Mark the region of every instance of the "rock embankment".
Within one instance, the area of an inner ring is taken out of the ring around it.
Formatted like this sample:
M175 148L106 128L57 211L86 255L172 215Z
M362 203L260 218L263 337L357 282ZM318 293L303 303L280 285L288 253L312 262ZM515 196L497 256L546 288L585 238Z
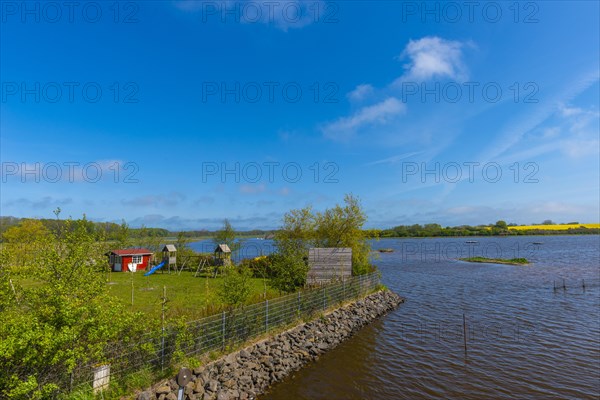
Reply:
M365 325L377 318L396 308L404 299L392 292L386 290L375 293L355 302L335 310L321 318L299 326L224 357L207 365L194 369L192 378L184 390L186 400L208 400L255 399L257 395L265 392L269 386L283 379L309 362L315 360L321 354L335 347ZM160 383L136 396L136 400L177 400L178 386L174 378Z

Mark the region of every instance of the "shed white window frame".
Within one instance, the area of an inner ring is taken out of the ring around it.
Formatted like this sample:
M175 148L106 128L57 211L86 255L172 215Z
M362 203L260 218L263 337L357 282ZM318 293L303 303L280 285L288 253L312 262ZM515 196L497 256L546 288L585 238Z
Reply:
M143 256L141 255L133 255L132 258L132 263L137 264L141 264L143 260Z

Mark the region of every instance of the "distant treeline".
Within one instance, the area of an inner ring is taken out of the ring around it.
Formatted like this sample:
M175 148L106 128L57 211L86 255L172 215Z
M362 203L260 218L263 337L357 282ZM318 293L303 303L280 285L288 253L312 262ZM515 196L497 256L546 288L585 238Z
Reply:
M124 221L120 224L112 222L96 222L87 220L84 215L84 223L88 232L101 236L107 240L119 240L123 234L123 230L127 230L127 236L132 239L152 237L159 237L163 238L174 237L194 238L205 237L212 237L215 233L214 231L204 230L196 230L179 232L160 228L143 227L141 228L130 228ZM13 226L19 225L19 223L28 218L19 218L8 216L0 216L0 240L3 233L8 229ZM53 232L58 232L62 230L66 223L64 219L37 219L47 228ZM256 230L251 230L238 233L242 236L268 238L272 237L272 231Z
M589 234L600 234L600 229L580 227L561 230L550 230L538 228L513 230L509 228L515 224L508 225L501 220L494 224L473 226L465 225L453 227L443 227L438 224L425 224L401 225L387 229L370 229L364 231L368 238L421 237L441 237L474 236L540 235ZM203 230L181 231L171 231L166 229L145 227L139 228L130 228L124 221L120 224L109 222L94 222L83 219L89 233L94 233L108 240L118 240L123 236L123 231L127 230L127 236L133 239L153 237L158 238L190 238L213 237L216 231ZM7 216L8 217L0 217L0 237L9 228L18 224L25 219ZM249 237L272 238L275 231L255 230L237 232L238 236ZM61 219L39 219L50 231L59 232L65 225L65 221Z
M381 230L375 229L367 231L368 236L375 238L410 237L444 237L467 236L486 236L531 235L553 235L576 234L600 234L600 229L583 227L560 230L535 229L513 230L509 229L513 224L509 225L501 224L495 224L474 226L464 225L453 227L443 227L438 224L426 224L402 225L387 229Z

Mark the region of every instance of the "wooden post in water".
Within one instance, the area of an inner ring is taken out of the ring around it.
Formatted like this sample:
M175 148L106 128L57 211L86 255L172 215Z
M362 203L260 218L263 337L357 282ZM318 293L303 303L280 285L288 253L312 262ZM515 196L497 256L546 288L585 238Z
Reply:
M585 282L583 278L582 280L582 284L583 292L585 292L586 288L585 286Z
M463 339L464 345L465 361L467 357L467 335L466 322L466 318L464 312L463 314Z
M566 288L565 279L563 279L563 291L566 291Z
M553 284L553 291L556 292L557 288L556 287L556 283L554 279Z

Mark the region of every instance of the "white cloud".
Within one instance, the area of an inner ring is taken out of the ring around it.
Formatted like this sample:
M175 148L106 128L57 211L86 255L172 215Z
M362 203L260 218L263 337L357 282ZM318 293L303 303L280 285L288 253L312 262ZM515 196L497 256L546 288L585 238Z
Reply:
M565 117L568 117L581 114L584 111L580 108L574 107L570 107L563 105L559 105L558 109L559 109L560 114Z
M399 58L409 58L410 62L405 65L406 72L401 79L405 81L415 80L418 81L423 81L434 78L448 78L461 81L467 78L467 69L463 61L462 49L466 44L459 41L446 40L435 36L433 37L425 37L421 39L410 41Z
M400 101L393 97L389 97L384 100L374 105L364 107L360 109L352 115L348 117L343 117L325 125L321 129L325 137L334 140L347 140L356 134L357 130L373 124L384 124L405 112L405 105Z
M347 94L348 100L355 102L363 101L364 99L369 97L373 95L374 91L374 87L369 84L363 84L356 86L356 88Z
M430 36L415 40L410 40L399 58L407 58L411 61L405 65L406 72L380 92L397 93L397 86L403 82L412 81L422 81L434 78L448 78L458 80L463 80L467 78L467 69L463 61L463 54L462 49L466 46L471 46L471 42L464 42L448 40L435 36ZM354 103L370 98L380 98L379 102L373 105L363 107L350 116L342 117L332 122L326 123L321 129L324 136L332 140L347 140L353 137L358 129L366 129L374 125L380 125L387 124L393 119L406 111L406 106L396 98L389 95L382 100L381 94L377 97L377 90L370 84L361 84L347 94L347 98ZM394 128L394 134L398 130Z

